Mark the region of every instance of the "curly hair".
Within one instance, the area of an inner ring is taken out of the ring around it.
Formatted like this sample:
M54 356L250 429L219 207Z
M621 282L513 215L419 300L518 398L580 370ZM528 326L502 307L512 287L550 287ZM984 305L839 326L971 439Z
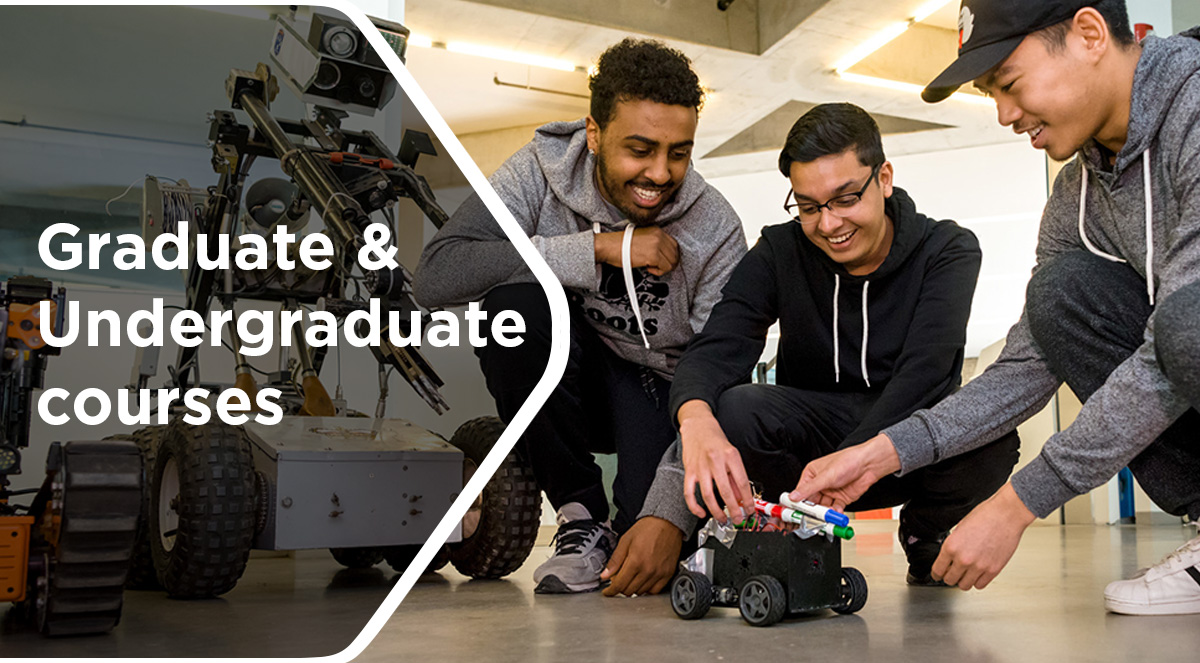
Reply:
M591 96L590 113L602 130L613 117L617 101L643 100L695 108L698 113L703 104L704 94L697 76L691 68L691 61L682 53L658 41L626 38L605 51L598 60L595 74L588 79Z

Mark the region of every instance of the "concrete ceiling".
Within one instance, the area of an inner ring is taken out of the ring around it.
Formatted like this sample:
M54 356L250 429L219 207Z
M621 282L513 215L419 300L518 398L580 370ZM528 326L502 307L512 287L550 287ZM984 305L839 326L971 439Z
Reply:
M710 94L701 116L696 153L705 156L791 102L851 101L874 113L947 127L888 139L888 154L902 154L1021 140L996 124L992 107L953 101L927 106L916 94L872 87L844 80L832 73L834 63L886 26L909 19L921 0L834 0L812 4L803 21L773 43L761 55L680 39L653 29L667 15L679 24L670 33L686 33L689 24L710 22L716 1L654 0L646 10L645 29L636 30L636 12L623 29L562 18L565 10L548 14L542 0L406 0L405 22L411 29L438 42L465 41L567 60L585 68L608 46L628 35L660 38L688 55ZM572 93L586 92L586 74L557 72L452 53L438 48L410 48L407 66L457 134L475 134L581 117L588 112L585 98L495 85L494 78ZM904 81L925 83L953 58L956 45L957 5L952 2L851 71ZM767 169L775 156L766 152L703 159L701 171L713 176ZM728 11L749 11L757 3L737 0ZM753 26L753 21L731 21L731 25Z

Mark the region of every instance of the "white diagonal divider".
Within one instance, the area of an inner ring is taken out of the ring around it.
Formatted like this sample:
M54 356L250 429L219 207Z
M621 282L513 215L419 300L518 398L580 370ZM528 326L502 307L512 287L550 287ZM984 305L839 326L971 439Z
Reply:
M327 6L337 9L354 21L383 59L416 109L423 117L533 272L547 295L552 314L552 347L546 371L530 395L417 555L359 635L344 651L320 660L342 662L355 658L373 640L446 540L454 527L513 448L517 439L546 400L561 378L566 366L569 337L569 313L564 291L552 272L479 169L403 64L365 14L345 0L335 0Z

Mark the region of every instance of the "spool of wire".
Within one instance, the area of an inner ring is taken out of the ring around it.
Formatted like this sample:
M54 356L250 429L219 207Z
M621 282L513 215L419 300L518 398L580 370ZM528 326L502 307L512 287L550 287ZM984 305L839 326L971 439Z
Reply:
M158 180L168 178L158 178L148 175L144 181L142 215L142 236L148 243L160 234L178 232L180 222L188 222L191 234L197 230L197 221L202 212L202 203L207 197L207 191L191 188L185 180L169 180L173 185Z

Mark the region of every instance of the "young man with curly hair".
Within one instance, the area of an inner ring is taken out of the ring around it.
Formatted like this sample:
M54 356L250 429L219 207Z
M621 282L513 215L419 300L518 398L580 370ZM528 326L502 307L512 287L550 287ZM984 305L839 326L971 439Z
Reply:
M539 594L594 591L618 537L638 515L661 456L676 436L666 405L675 366L691 336L702 328L731 271L747 249L741 223L730 205L690 165L703 91L687 57L658 42L627 39L606 50L591 81L591 113L586 119L542 125L532 141L507 160L489 181L567 291L571 316L570 353L563 378L522 436L517 447L557 512L558 531L554 555L534 572ZM470 197L424 250L414 284L417 300L428 306L446 306L481 300L485 311L517 310L527 325L522 344L510 349L493 343L476 351L500 417L508 422L523 404L546 368L550 346L550 311L541 287L477 196ZM615 528L609 524L609 501L592 453L616 453L617 473L613 487Z
M1032 146L1061 161L1075 157L1058 176L1041 220L1035 267L1023 312L997 361L956 395L889 428L867 443L810 463L793 495L836 505L851 501L879 478L912 470L972 449L1037 412L1064 381L1085 403L1074 423L1048 440L1039 456L967 516L944 543L933 574L965 590L986 587L1010 560L1026 527L1071 499L1105 483L1127 464L1149 496L1168 513L1200 518L1200 227L1200 28L1165 39L1134 40L1123 0L965 0L960 11L960 56L922 93L926 101L939 102L969 80L996 100L999 123L1029 137ZM1104 605L1113 613L1142 614L1200 614L1200 537L1194 537L1157 565L1107 587Z

